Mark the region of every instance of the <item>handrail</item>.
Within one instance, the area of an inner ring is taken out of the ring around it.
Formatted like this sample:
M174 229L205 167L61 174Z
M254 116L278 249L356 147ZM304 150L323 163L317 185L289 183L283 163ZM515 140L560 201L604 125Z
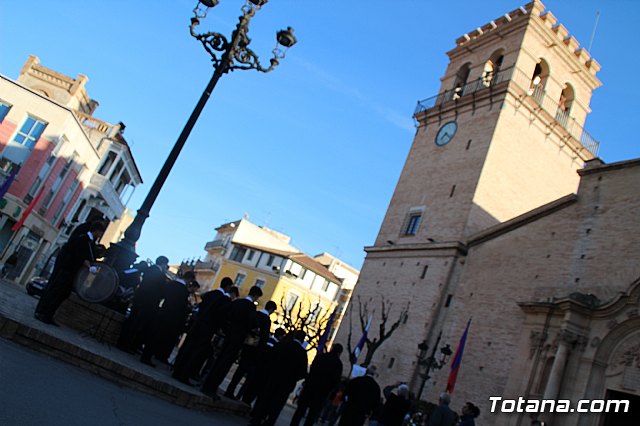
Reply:
M516 67L509 67L494 74L492 73L456 88L448 90L418 102L414 112L414 116L424 111L437 107L441 107L447 103L493 87L509 80L514 82L525 94L529 96L574 138L592 154L596 157L600 143L593 137L570 115L570 111L560 107L559 103L546 94L543 85L539 84L535 86L531 86L531 77Z

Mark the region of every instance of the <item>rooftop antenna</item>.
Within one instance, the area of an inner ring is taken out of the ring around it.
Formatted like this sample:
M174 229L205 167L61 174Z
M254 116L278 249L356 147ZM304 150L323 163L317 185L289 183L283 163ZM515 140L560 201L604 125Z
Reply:
M597 11L593 30L589 44L588 49L587 49L590 54L591 52L591 51L596 32L600 16L600 11Z

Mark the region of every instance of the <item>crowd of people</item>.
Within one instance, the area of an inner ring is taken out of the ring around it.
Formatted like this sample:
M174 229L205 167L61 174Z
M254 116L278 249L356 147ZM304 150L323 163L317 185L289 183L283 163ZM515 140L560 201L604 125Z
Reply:
M272 333L271 315L277 310L276 302L268 301L261 310L256 309L263 292L259 286L251 287L246 297L241 297L231 278L223 277L218 288L198 294L199 285L192 270L177 275L169 272L169 258L160 255L154 263L141 262L125 272L121 284L124 303L113 303L109 306L127 313L117 344L121 350L140 356L140 362L153 367L159 362L169 365L174 379L189 386L199 386L202 392L215 400L220 399L219 389L235 363L238 364L223 395L252 406L250 426L273 426L299 381L305 380L296 399L297 405L290 426L309 426L319 423L342 426L359 426L367 423L372 426L474 426L480 409L470 402L465 404L460 417L449 408L450 395L441 394L438 405L427 417L417 410L407 384L400 382L381 388L375 379L377 371L375 366L368 366L362 376L345 379L341 357L343 346L335 342L329 352L319 352L308 368L306 336L302 330L286 331L279 327ZM97 243L105 229L101 222L92 222L78 227L60 251L47 286L35 310L35 318L55 326L54 313L71 292L75 275L80 268L92 268L100 248Z

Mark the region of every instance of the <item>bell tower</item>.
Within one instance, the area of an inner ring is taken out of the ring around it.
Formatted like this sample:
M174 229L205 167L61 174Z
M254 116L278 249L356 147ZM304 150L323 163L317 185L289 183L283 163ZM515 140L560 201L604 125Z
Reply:
M487 227L507 220L575 191L578 183L577 169L597 154L598 143L583 130L592 91L601 84L595 76L599 66L566 30L550 12L541 14L543 7L540 2L534 2L501 17L457 39L455 48L448 52L450 62L443 78L439 94L418 103L414 118L420 125L376 242L376 246L392 241L399 243L460 240Z
M598 143L583 128L593 90L602 85L595 75L601 68L544 6L535 0L461 36L447 54L450 60L438 94L419 102L414 117L419 127L374 245L366 248L367 254L352 303L359 299L378 307L383 296L392 302L396 310L410 302L409 319L397 329L391 341L380 348L373 359L381 374L381 383L413 378L414 390L418 381L417 346L421 341L434 344L464 265L469 237L576 191L580 180L577 171L597 155ZM346 339L348 332L343 325L336 340ZM459 336L442 336L454 347Z

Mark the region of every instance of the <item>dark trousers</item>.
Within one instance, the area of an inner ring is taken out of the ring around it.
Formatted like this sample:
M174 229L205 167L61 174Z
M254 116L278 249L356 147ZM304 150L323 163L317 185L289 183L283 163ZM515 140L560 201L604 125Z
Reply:
M247 384L248 377L255 369L255 364L252 362L242 361L242 356L238 367L234 373L225 393L226 396L235 396L235 390L237 386L244 376L246 377L245 381L245 385L241 388L241 393L244 393L246 382Z
M263 362L261 362L248 372L248 373L244 383L241 389L241 393L242 401L248 404L252 404L257 397L266 380L267 373L266 368Z
M211 341L214 335L213 326L209 326L205 323L196 321L189 331L178 353L173 365L174 377L182 378L186 379L191 378L197 379L204 363L212 355Z
M302 418L305 417L304 426L312 426L318 418L322 410L326 398L322 395L316 395L308 397L304 395L304 387L303 389L303 393L298 401L297 408L291 420L290 426L298 426Z
M286 403L290 393L295 387L295 382L293 385L281 384L274 387L266 386L264 390L259 395L253 410L251 420L249 424L251 426L255 425L266 426L274 426L280 414Z
M73 287L73 274L60 272L51 278L38 303L35 312L38 314L47 318L52 319L55 313L60 306L71 294Z
M366 419L366 413L362 413L362 412L351 409L347 406L346 406L341 415L338 425L341 426L362 426Z
M220 354L214 363L212 368L205 380L202 387L202 391L209 393L216 393L220 385L226 376L233 364L235 362L242 347L243 342L234 340L227 339L224 344Z

